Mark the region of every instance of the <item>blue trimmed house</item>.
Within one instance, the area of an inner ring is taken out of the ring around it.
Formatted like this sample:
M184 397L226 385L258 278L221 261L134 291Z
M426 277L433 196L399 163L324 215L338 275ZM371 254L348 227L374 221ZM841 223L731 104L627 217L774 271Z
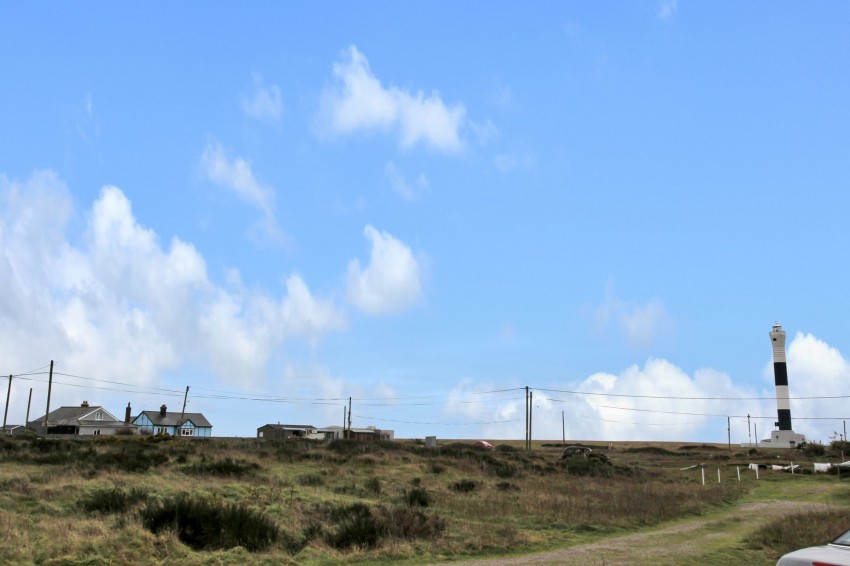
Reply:
M212 436L212 424L200 413L184 413L181 421L181 412L168 412L166 405L162 405L159 411L144 411L134 418L132 423L138 426L140 434L168 434L172 436L208 438Z

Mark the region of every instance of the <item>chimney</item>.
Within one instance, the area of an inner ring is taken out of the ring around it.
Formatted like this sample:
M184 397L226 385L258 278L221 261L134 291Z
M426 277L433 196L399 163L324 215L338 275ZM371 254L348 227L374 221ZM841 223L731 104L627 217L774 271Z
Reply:
M81 403L81 407L87 408L88 406L89 408L89 404L87 400L85 400Z
M131 420L131 406L129 401L125 411L125 421L124 419L125 424L130 424Z
M167 408L167 407L164 403L160 408L160 416L164 418L166 416Z

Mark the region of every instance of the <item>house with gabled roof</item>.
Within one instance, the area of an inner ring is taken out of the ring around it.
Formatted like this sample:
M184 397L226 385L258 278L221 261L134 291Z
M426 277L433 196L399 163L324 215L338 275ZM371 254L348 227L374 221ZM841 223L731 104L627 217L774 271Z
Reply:
M51 435L71 435L88 436L111 435L122 433L135 434L137 427L130 423L128 418L123 422L100 406L90 406L86 400L79 406L63 406L47 414L47 433ZM45 417L43 416L29 422L27 427L40 434L45 434Z
M131 421L138 426L141 434L168 434L172 436L191 437L212 437L212 424L200 413L167 412L167 406L163 404L158 411L143 411Z

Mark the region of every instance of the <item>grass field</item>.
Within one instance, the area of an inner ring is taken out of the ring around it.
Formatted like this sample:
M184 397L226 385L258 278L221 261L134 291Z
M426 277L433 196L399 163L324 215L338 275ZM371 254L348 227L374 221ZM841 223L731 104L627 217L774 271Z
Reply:
M0 438L0 562L11 564L263 564L412 563L509 558L537 552L560 552L558 562L585 563L602 549L610 555L606 563L664 563L654 551L662 544L688 543L683 551L707 564L746 562L769 564L790 548L820 543L849 527L850 483L835 475L792 474L761 470L758 482L749 462L804 465L837 459L838 454L779 450L751 453L739 447L666 443L626 443L594 447L610 456L610 462L582 458L560 461L561 444L538 442L528 454L516 443L497 443L494 450L477 449L469 443L448 441L431 449L411 440L386 443L285 441L275 442L246 439L186 440L148 437L109 437L95 440ZM787 528L787 517L801 514L796 527ZM701 469L680 469L704 463L705 486Z

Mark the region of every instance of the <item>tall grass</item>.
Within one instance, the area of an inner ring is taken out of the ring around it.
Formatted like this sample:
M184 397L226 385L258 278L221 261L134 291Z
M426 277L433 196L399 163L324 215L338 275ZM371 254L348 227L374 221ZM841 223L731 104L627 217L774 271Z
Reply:
M775 558L793 550L810 546L822 545L832 540L842 533L850 529L850 516L846 509L817 511L781 517L758 529L745 540L751 548L766 550L769 557Z

